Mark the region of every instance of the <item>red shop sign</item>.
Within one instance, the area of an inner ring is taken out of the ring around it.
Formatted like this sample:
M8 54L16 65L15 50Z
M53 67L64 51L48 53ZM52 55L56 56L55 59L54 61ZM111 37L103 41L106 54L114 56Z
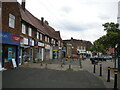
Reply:
M12 34L12 40L15 42L20 42L20 37L18 35Z

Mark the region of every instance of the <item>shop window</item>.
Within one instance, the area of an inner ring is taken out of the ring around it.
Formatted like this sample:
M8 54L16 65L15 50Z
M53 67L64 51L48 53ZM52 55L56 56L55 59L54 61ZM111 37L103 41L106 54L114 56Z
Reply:
M17 53L16 48L16 46L5 45L4 47L3 45L3 49L4 53L3 51L4 64L5 69L6 68L10 68L11 66L11 62L12 64L11 60L14 59L16 60Z
M25 24L22 24L22 33L25 34L26 34L26 28Z
M14 28L15 28L15 16L11 14L9 14L9 27Z
M29 27L28 31L28 35L31 36L32 36L32 28Z

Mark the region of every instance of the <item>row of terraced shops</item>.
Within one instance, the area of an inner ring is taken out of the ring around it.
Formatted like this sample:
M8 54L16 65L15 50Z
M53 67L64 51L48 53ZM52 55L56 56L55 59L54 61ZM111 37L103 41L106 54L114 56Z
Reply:
M12 67L13 69L13 65L10 63L14 63L16 64L15 67L17 67L20 65L24 64L24 62L39 62L46 61L44 62L54 59L59 59L63 57L63 43L59 31L55 31L55 29L51 27L47 21L46 22L42 16L41 20L40 20L31 14L25 7L26 2L22 2L22 4L20 4L15 0L15 2L0 2L1 7L0 8L0 13L2 13L2 16L1 14L0 18L2 21L2 27L0 31L0 43L2 46L1 51L0 49L1 57L1 64L2 68L4 68L8 69Z

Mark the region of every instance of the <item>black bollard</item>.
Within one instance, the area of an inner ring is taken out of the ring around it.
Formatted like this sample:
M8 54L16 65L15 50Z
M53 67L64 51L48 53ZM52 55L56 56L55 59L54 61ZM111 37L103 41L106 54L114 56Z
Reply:
M41 66L43 66L42 62L41 61Z
M117 77L118 71L114 71L114 90L117 90Z
M63 64L61 62L61 67L63 67Z
M69 63L69 69L71 69L71 65Z
M47 62L46 64L46 69L47 67Z
M108 67L108 75L107 82L110 82L110 67Z
M80 68L82 68L82 63L80 58L79 60Z
M94 62L94 66L93 73L95 73L96 65Z
M102 64L100 64L100 76L102 76Z

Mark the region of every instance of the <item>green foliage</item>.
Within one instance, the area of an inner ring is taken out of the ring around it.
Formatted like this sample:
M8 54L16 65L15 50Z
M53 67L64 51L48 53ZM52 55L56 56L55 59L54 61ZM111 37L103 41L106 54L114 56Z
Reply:
M119 25L120 24L116 24L112 22L111 23L107 23L103 24L104 28L104 30L108 33L103 37L102 38L101 42L104 46L108 45L109 49L110 47L114 48L116 44L119 44L120 42L120 38L119 40L120 36L120 30L118 29ZM101 39L101 38L100 37L100 39ZM103 40L104 40L104 41L103 42Z
M70 60L70 64L71 63L74 61Z
M93 43L93 47L90 48L91 51L94 52L92 51L100 52L104 53L105 48L103 44L99 42L101 41L97 40Z
M94 40L94 44L93 47L89 50L94 51L100 52L104 53L105 51L105 49L112 48L116 48L114 47L118 44L119 47L120 45L120 30L118 29L119 25L120 24L116 24L112 22L108 23L106 23L101 26L103 26L105 31L106 31L106 35L104 35L95 41Z
M75 71L72 69L68 69L65 71Z
M94 41L94 44L92 48L91 47L91 51L95 50L99 52L104 52L105 49L111 48L115 48L116 44L120 45L120 30L118 29L119 25L120 24L116 24L112 22L108 23L106 23L101 26L103 26L105 31L106 31L106 35L104 35L98 39L99 40Z

